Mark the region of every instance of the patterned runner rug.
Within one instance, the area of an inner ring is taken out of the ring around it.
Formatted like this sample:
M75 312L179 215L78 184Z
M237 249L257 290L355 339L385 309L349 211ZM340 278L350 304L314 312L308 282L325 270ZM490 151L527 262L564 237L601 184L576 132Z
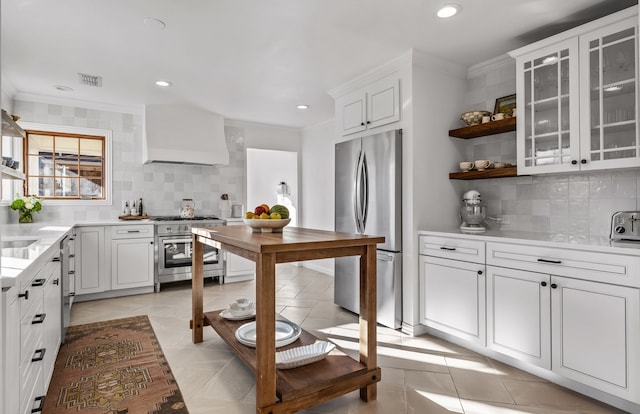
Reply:
M166 360L147 316L147 315L69 327L65 341L57 358L53 375L45 401L43 414L65 414L69 413L98 414L188 414L182 395Z

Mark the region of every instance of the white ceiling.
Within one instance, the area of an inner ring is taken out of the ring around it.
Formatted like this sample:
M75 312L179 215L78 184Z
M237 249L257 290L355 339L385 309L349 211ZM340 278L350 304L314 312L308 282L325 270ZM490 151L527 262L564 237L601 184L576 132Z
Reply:
M58 0L3 0L1 6L1 65L4 89L10 85L18 92L121 105L140 105L148 103L187 103L219 113L227 118L298 127L313 125L333 117L333 102L327 91L376 66L415 48L465 66L470 66L502 55L508 51L587 21L636 4L636 0L453 0L462 6L462 13L448 20L435 18L436 8L448 0ZM97 88L78 84L77 72L103 76L103 87ZM157 18L167 23L164 31L144 24L144 18ZM158 78L173 82L171 88L161 89L153 84ZM55 84L74 88L71 92L57 91ZM303 112L294 107L302 102L311 106Z

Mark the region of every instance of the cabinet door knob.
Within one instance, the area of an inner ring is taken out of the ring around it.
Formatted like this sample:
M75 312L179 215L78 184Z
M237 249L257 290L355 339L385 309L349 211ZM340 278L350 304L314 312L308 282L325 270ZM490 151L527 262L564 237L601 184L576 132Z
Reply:
M541 282L541 286L546 287L547 286L547 282L543 281Z
M482 275L483 273L483 271L482 270L478 270L477 273L478 275Z
M556 289L558 287L557 284L553 283L552 282L551 287L552 289Z
M361 122L361 126L364 126L366 124L363 122Z
M53 284L55 285L59 285L59 279L57 278L53 280Z
M587 160L585 159L581 159L581 164L586 164L587 162Z
M372 121L367 121L367 124L370 124L371 122Z
M572 160L571 163L573 165L577 165L578 164L577 160Z
M25 298L25 300L28 300L29 298L29 291L27 290L23 293L18 294L18 297L21 298Z

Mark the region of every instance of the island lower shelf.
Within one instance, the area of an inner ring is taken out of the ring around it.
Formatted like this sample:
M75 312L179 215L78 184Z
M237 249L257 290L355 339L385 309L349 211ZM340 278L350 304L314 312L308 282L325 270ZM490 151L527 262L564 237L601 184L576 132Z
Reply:
M368 372L366 366L335 348L325 359L308 365L286 370L276 369L276 394L280 402L291 407L309 407L380 381L382 371L379 367ZM219 315L222 310L204 312L204 322L212 327L224 341L255 374L256 370L256 350L240 343L235 337L236 329L251 320L235 321L226 320ZM279 351L299 346L309 345L317 341L316 337L303 329L299 338L291 344L277 349Z

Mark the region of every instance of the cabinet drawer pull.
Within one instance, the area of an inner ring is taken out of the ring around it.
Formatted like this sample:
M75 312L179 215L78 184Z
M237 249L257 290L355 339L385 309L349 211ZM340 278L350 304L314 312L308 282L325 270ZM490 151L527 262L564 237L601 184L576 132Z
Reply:
M443 246L439 248L442 250L450 251L454 251L457 249L455 248L445 247Z
M553 283L552 282L551 287L552 289L556 289L558 286L557 284Z
M75 274L75 270L71 270L67 273L70 275L74 275Z
M46 348L43 348L35 350L34 355L34 356L31 360L32 362L36 362L41 361L43 360L46 352Z
M31 412L31 413L35 413L42 412L44 406L44 402L45 396L39 396L34 399L34 402L38 402L39 403L38 407L32 409Z
M546 287L547 286L547 282L543 281L539 284L541 284L541 286Z
M32 324L39 324L43 323L46 317L46 313L41 313L43 314L36 314L33 320L32 319Z
M478 275L482 275L483 273L483 271L482 270L478 270L477 273Z
M55 279L54 279L52 283L55 285L59 285L59 279L57 278Z
M71 258L75 258L75 254L69 254L68 257Z
M61 258L59 257L54 257L52 260L52 262L60 262L61 260Z
M560 264L563 262L559 260L555 260L539 258L537 260L538 262L549 263L556 264Z
M18 297L21 298L25 298L25 300L28 300L29 298L29 291L27 290L23 293L18 294Z
M127 233L140 233L140 230L128 230Z
M47 279L41 278L43 279L36 279L32 282L31 286L34 287L43 286L45 284L46 280Z

